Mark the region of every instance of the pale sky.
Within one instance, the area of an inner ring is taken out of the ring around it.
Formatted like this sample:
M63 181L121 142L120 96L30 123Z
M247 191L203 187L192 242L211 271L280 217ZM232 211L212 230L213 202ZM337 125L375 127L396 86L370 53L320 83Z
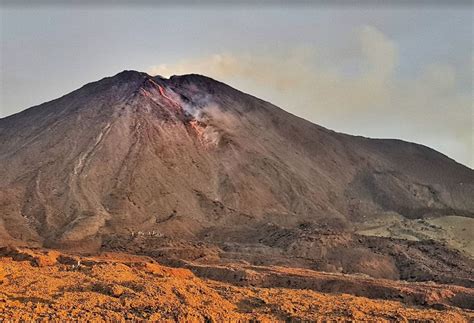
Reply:
M53 0L33 7L28 1L0 1L1 14L0 39L0 118L66 94L89 82L129 69L167 76L175 74L198 73L210 76L246 92L271 102L292 113L337 131L378 138L397 138L427 145L472 168L474 164L473 97L473 9L470 2L407 2L403 5L375 5L376 1L359 2L359 6L343 5L343 0L336 6L325 5L323 1L312 4L301 2L292 6L277 5L262 1L256 6L249 1L231 5L220 5L216 2L190 1L174 7L171 1L161 5L141 1L135 6L108 2L69 6Z

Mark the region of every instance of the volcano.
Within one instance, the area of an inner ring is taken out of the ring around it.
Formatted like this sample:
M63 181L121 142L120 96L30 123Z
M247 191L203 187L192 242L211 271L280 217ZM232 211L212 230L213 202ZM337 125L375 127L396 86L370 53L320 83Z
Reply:
M62 97L0 120L0 241L2 245L51 248L89 252L117 250L150 255L175 266L179 261L192 261L201 264L238 262L254 265L282 265L345 273L360 273L379 278L438 281L473 286L474 171L427 147L399 140L373 139L334 132L293 115L271 104L207 77L194 74L165 78L134 71L126 71L84 86Z

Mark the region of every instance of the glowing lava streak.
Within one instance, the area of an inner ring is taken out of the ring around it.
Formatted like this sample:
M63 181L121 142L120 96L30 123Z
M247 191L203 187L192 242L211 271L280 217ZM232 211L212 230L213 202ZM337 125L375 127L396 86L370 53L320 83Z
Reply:
M167 97L164 93L164 92L163 88L159 85L158 84L160 94L165 97Z
M168 100L174 105L178 107L180 107L180 106L176 101L165 94L165 91L161 85L158 85L158 88L161 95L162 96L166 99Z
M199 122L200 121L195 120L191 120L189 123L189 125L194 131L197 138L201 144L206 145L206 139L205 135L206 125Z
M197 134L199 139L201 140L203 136L205 129L197 120L191 120L189 123L192 128L194 129Z

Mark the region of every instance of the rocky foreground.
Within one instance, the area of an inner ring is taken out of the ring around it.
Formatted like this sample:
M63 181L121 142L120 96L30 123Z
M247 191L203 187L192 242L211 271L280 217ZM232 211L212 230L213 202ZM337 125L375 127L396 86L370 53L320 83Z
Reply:
M429 283L407 283L373 279L363 276L332 274L276 267L237 268L237 263L233 266L197 270L196 266L189 269L165 267L150 258L118 253L105 253L95 256L81 256L66 254L55 251L3 248L0 252L0 319L15 320L48 319L65 320L86 319L123 321L129 319L171 321L217 321L258 320L263 322L329 319L333 321L413 321L468 322L474 320L473 302L474 290L470 288ZM264 288L264 282L272 280L289 281L290 288ZM248 273L240 276L240 283L224 283L224 272ZM338 286L353 286L352 295L338 292ZM314 290L316 286L327 290L332 289L333 293L321 293ZM262 279L252 281L249 277L251 272ZM214 275L216 280L202 278L205 271L207 276ZM355 296L365 294L370 298Z

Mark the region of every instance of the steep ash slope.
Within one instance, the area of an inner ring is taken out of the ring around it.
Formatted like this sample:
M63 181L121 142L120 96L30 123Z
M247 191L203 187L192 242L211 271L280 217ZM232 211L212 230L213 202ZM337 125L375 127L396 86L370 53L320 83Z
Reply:
M97 250L113 237L134 237L137 233L213 243L221 247L229 243L248 247L251 254L259 244L300 255L301 259L330 261L332 250L339 246L354 248L344 237L351 236L358 224L385 214L396 214L408 219L453 215L474 217L474 171L427 147L395 140L376 140L336 133L290 114L268 103L236 90L224 84L200 75L175 76L167 79L133 71L125 71L114 76L89 84L67 95L0 120L0 238L1 242L89 250ZM353 252L365 263L374 261L383 263L385 276L397 278L398 268L386 255L374 254L362 248ZM315 253L313 245L301 238L302 228L311 228L311 234L330 231L340 237ZM290 232L291 239L285 242L280 239L269 240L268 230L274 232Z

